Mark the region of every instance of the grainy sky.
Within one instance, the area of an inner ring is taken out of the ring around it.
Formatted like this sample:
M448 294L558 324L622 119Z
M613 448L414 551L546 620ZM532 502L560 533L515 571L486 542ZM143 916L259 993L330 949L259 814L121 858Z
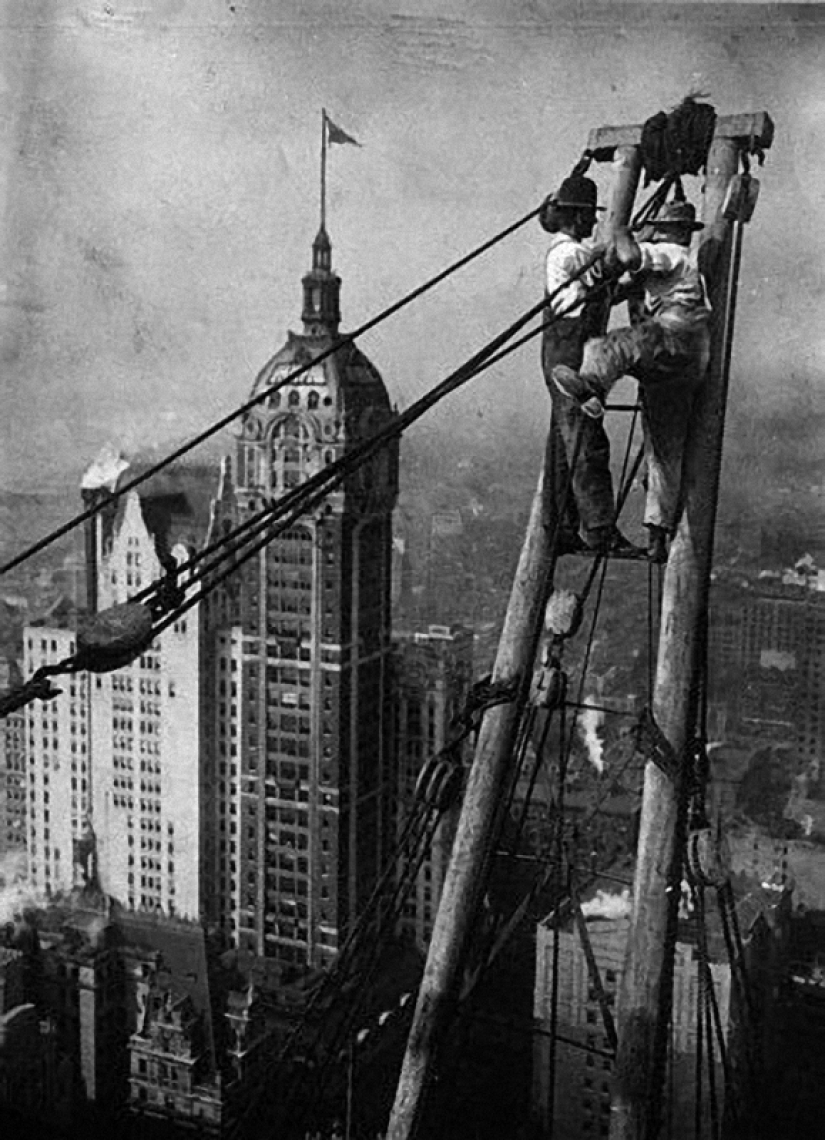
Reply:
M185 437L246 399L256 371L300 322L301 287L318 221L320 108L364 145L334 147L330 155L328 222L346 329L364 320L533 207L570 170L593 125L641 121L699 86L722 113L766 109L776 121L776 140L763 172L759 210L746 238L732 399L747 407L817 409L825 363L825 326L821 319L825 233L822 157L825 146L825 7L803 6L551 3L546 0L351 0L347 4L311 0L149 0L141 4L76 0L0 0L2 27L0 202L3 211L0 323L3 408L0 489L72 479L108 438L131 448ZM540 297L544 233L534 223L428 298L363 338L362 346L383 371L392 399L405 406ZM457 425L497 449L512 443L513 430L535 441L547 411L536 346L444 405L434 429Z

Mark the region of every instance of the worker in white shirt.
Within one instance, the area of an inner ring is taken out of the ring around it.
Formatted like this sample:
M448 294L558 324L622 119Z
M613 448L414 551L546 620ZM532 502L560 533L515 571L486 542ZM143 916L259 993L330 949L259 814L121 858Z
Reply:
M605 399L616 381L625 374L642 382L647 468L647 501L644 521L649 533L648 554L653 561L666 561L668 538L674 533L679 512L684 446L695 395L704 378L708 365L710 307L704 278L699 266L697 250L691 248L692 233L703 228L696 220L694 206L682 200L666 204L651 225L651 239L637 242L626 229L616 236L606 259L627 269L631 281L640 281L644 294L643 318L636 324L587 341L579 370L563 361L552 369L554 386L597 423L603 415Z
M552 236L546 258L545 292L552 297L547 313L558 317L543 330L542 365L552 404L551 424L548 436L546 462L554 511L554 524L559 527L555 553L639 553L615 527L616 510L610 467L610 445L602 423L585 415L577 404L561 396L552 379L554 368L560 365L574 370L580 365L585 341L602 331L605 300L587 301L588 293L602 276L598 264L564 288L564 284L587 264L598 247L590 240L598 211L596 183L584 176L575 174L565 179L557 191L548 198L539 216L540 223Z

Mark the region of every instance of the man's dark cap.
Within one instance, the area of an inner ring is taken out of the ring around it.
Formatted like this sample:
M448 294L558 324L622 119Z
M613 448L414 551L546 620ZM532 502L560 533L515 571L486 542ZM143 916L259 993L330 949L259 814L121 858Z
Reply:
M552 204L559 208L574 208L596 210L605 209L597 205L597 197L598 193L596 183L591 179L583 175L574 174L564 180L554 195L549 196Z

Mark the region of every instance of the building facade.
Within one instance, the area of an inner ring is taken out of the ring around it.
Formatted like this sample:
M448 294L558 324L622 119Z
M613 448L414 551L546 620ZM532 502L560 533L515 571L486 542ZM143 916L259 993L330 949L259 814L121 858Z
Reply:
M28 879L34 889L47 895L71 890L75 881L75 849L82 843L91 815L92 764L90 742L90 677L85 674L76 674L62 684L63 693L52 701L31 703L26 709L26 762L28 777L26 808L27 826ZM27 677L42 666L57 664L75 651L75 632L70 628L27 626L24 632L24 669Z
M201 846L202 802L200 679L200 613L196 605L165 631L132 663L111 673L80 673L60 679L61 696L26 709L28 851L30 881L35 888L54 893L93 883L124 906L198 918L202 907ZM86 539L88 610L93 613L121 604L161 577L169 557L181 564L202 542L207 517L199 494L208 475L199 469L170 470L89 521ZM79 614L66 612L60 627L28 626L24 635L24 667L27 677L43 664L55 664L74 653ZM85 474L83 500L89 506L138 470L107 448Z
M609 1135L614 1059L582 941L569 911L559 910L537 928L534 1014L533 1116L539 1135L554 1133L575 1140ZM783 887L755 886L738 901L737 913L743 939L745 968L750 979L747 1014L733 979L716 911L708 913L708 959L733 1082L728 1107L734 1099L749 1112L755 1104L759 1052L768 1064L775 1004L787 945L790 891ZM695 1095L700 993L698 971L699 955L695 917L684 912L674 953L671 1041L665 1084L665 1131L677 1140L695 1135ZM610 1008L615 1012L624 967L629 924L629 897L598 890L589 892L582 906L594 958ZM558 1015L554 1065L551 1039L555 940L558 936ZM714 1076L721 1111L727 1080L718 1048L714 1056ZM705 1066L702 1129L710 1128L707 1070Z
M793 747L801 765L808 771L810 792L821 795L825 755L825 594L818 575L799 573L715 582L711 596L710 649L711 687L711 732L715 739L743 738L758 741L760 745L775 743Z
M26 782L25 739L26 719L24 709L19 709L6 715L0 722L0 873L7 883L25 873L26 851ZM0 694L20 684L19 668L14 661L0 659Z
M397 445L385 447L239 567L210 600L204 644L203 707L210 719L205 736L211 817L205 829L205 874L212 887L206 906L207 917L223 926L241 950L293 970L329 962L370 892L391 848L393 811L390 722L392 512L397 493ZM270 394L242 418L235 455L223 464L221 485L213 507L210 542L248 518L265 503L291 491L389 422L392 411L380 374L354 344L344 342L332 353L338 339L340 279L332 272L330 241L322 228L314 242L312 270L304 278L303 332L293 333L259 373L252 395Z
M394 634L395 660L395 749L399 779L397 828L399 833L407 814L413 807L418 777L424 763L443 748L451 738L451 721L463 708L472 681L473 661L473 638L471 630L431 624L420 632L398 632ZM434 835L431 847L418 872L415 891L406 902L401 924L402 931L424 949L429 943L442 890L457 822L457 808L445 814Z

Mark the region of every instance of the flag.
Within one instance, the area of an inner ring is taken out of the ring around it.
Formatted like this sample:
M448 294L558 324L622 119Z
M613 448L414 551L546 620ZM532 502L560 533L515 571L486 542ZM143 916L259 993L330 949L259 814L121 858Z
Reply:
M357 140L339 127L326 115L326 120L328 135L328 139L329 143L361 145Z

